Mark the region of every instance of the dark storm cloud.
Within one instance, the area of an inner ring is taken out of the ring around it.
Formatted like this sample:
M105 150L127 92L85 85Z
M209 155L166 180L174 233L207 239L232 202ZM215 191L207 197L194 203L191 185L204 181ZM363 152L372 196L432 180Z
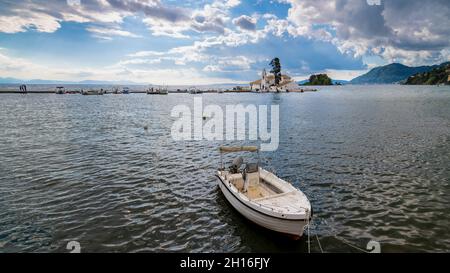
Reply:
M251 31L255 31L256 29L256 20L251 17L243 15L233 20L233 23L240 28L246 30Z
M292 6L289 12L289 19L301 28L309 27L308 33L312 33L316 30L323 28L334 33L335 41L342 49L347 50L351 49L358 54L374 51L383 53L386 57L393 58L397 55L404 57L409 57L410 61L428 57L434 58L439 55L441 60L449 59L448 52L450 45L450 1L446 0L381 0L379 5L369 4L377 1L359 0L287 0Z
M187 10L176 7L170 6L166 6L162 4L158 1L154 1L149 4L148 3L136 0L130 0L126 1L122 0L107 0L110 5L118 9L135 13L142 12L146 15L155 18L166 20L172 22L186 21L190 20L190 16Z

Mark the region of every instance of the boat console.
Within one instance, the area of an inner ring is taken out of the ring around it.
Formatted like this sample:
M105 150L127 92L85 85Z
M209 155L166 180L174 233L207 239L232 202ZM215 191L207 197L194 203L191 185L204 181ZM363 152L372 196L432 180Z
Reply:
M249 187L258 187L260 183L260 180L259 167L257 163L248 163L250 164L246 164L243 175L244 181L244 193L248 192Z

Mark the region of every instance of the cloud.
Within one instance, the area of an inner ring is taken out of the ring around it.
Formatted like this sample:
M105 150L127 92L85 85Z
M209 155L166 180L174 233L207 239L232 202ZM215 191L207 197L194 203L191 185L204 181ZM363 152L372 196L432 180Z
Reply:
M0 32L8 33L12 33L25 32L31 29L34 29L39 32L44 32L51 33L56 31L61 27L60 20L44 13L31 13L24 11L21 16L14 15L10 16L0 16Z
M239 17L234 19L233 20L233 24L234 24L240 28L240 29L250 31L255 31L256 29L256 27L257 19L249 16L243 15Z
M123 17L129 15L129 13L112 10L106 3L105 0L85 0L82 5L68 5L66 1L52 0L42 2L26 0L24 1L13 1L0 3L0 32L9 33L15 33L33 30L40 32L52 33L58 30L63 22L94 23L121 23Z
M38 78L43 79L53 79L57 80L76 79L81 75L87 75L90 73L89 69L83 70L75 70L71 68L50 67L40 64L35 63L29 60L22 58L13 57L6 54L7 53L0 52L0 75L3 77L8 77L24 79L34 79Z
M226 0L218 2L220 4L228 8L232 8L237 6L241 4L241 1L239 0Z
M88 31L94 34L94 36L102 39L106 39L107 40L112 39L113 36L117 36L133 38L141 38L142 36L137 35L130 32L119 29L114 28L98 27L91 26L86 29Z
M151 65L161 63L162 59L160 58L152 59L148 59L139 58L135 59L132 59L121 61L116 65L118 66L137 65Z
M0 32L9 33L25 32L31 30L53 33L60 28L62 22L73 22L99 25L104 23L103 27L111 27L119 29L125 17L134 16L141 19L155 36L169 36L175 38L189 38L185 33L191 30L202 33L207 32L224 33L226 23L230 19L227 12L241 2L236 0L222 1L218 0L206 5L201 9L195 10L166 4L158 0L84 0L79 4L69 4L65 1L58 0L40 1L23 0L0 3ZM91 27L87 30L97 30ZM119 34L111 36L124 36ZM98 37L105 38L103 35Z
M135 14L142 12L146 15L143 21L151 31L154 36L166 36L181 39L186 39L191 38L185 33L191 30L200 33L216 33L221 34L225 33L226 25L229 20L229 10L234 7L240 4L240 1L234 0L222 1L218 0L206 5L201 9L194 10L185 8L181 8L173 6L167 6L156 0L146 2L135 0L121 1L123 0L107 0L114 7L122 10L126 10Z
M203 9L195 11L192 17L191 28L198 32L213 32L223 34L225 30L226 23L229 19L228 14L228 7L218 6L217 2L210 5L205 5Z
M141 51L127 55L130 57L148 57L157 56L161 56L165 54L164 52L152 51Z
M145 84L159 84L184 85L190 85L194 82L199 85L203 84L226 83L237 83L234 80L222 77L214 77L208 76L200 70L193 68L168 68L164 69L158 68L132 68L116 66L106 67L96 69L90 68L85 68L75 69L68 67L52 67L40 65L28 60L21 58L14 58L0 52L0 74L3 77L11 77L20 78L26 80L39 78L44 79L70 81L92 80L119 81L132 81Z
M251 68L251 64L255 63L255 60L250 59L245 56L234 56L232 57L220 57L215 59L210 62L210 64L204 67L203 71L210 72L220 72L224 73L229 72L238 72L249 71Z
M147 35L161 36L144 45L145 39L137 40L133 47L143 51L119 56L111 54L111 62L104 72L96 69L65 70L59 67L46 68L22 59L10 59L3 53L0 61L11 70L2 70L1 74L36 75L52 75L44 73L54 72L60 77L90 76L95 77L132 77L136 79L149 73L159 74L154 70L174 71L174 75L191 75L194 79L208 76L223 79L223 75L236 78L253 77L274 55L282 58L283 69L295 76L318 72L327 72L337 76L348 77L368 68L362 61L372 58L383 59L387 62L401 62L411 65L427 64L450 60L450 6L447 0L430 0L425 3L418 0L383 0L380 5L368 5L366 0L277 0L285 5L261 2L256 5L242 4L237 0L210 0L199 3L173 1L151 0L82 0L80 4L67 5L67 1L57 0L40 1L23 0L19 1L1 1L0 6L0 32L11 34L21 32L55 32L66 26L65 22L76 22L95 38L110 40L117 37L136 38ZM139 21L148 29L141 30L139 22L134 30L129 27ZM282 5L282 11L275 9ZM273 13L263 13L273 9Z
M7 76L12 76L17 75L17 73L21 71L25 68L27 67L31 67L31 69L35 68L35 67L32 63L20 58L13 58L9 56L2 52L0 52L0 67L3 71L2 75Z
M349 53L359 56L366 54L377 54L383 57L388 61L399 60L409 63L426 63L446 60L440 52L444 49L450 47L450 27L450 6L446 0L430 0L425 2L418 0L389 0L381 1L381 5L368 5L366 0L282 0L291 4L287 19L292 26L297 29L299 34L308 36L317 39L331 39L342 52ZM320 30L323 35L318 35Z
M157 18L153 18L149 17L144 19L143 21L148 27L151 31L153 36L166 36L174 38L183 39L187 39L190 37L182 33L190 29L189 23L183 22L171 22L163 20Z
M167 6L163 5L160 1L156 0L145 1L135 0L106 0L112 7L124 11L128 11L132 13L136 13L143 12L146 16L157 19L172 22L176 22L187 21L190 19L189 12L185 9L174 6Z

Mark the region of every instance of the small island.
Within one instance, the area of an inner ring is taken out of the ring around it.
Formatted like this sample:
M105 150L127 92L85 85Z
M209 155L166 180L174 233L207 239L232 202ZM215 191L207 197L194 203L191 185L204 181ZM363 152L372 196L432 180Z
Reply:
M302 85L307 86L326 86L333 85L333 80L326 74L319 74L315 75L311 75L308 82L307 82Z

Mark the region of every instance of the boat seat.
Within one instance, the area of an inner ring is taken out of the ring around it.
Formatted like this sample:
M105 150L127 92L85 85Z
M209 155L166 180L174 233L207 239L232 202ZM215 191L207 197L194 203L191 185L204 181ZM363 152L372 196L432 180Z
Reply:
M243 179L243 177L242 173L232 174L228 173L230 174L227 174L225 178L227 178L225 179L231 182L236 180Z
M255 186L249 186L246 193L247 197L251 200L257 199L265 197L264 192L261 191L261 187Z
M250 163L246 164L245 172L248 173L255 173L259 172L259 165L256 163Z
M226 179L232 183L238 190L239 191L243 191L244 187L244 182L243 175L240 173L236 174L231 174L227 175Z
M289 191L291 192L280 193L282 194L277 194L261 197L257 199L253 200L256 201L261 201L266 200L275 199L288 195L295 193L294 191Z
M261 185L250 185L248 188L246 193L245 193L250 200L256 200L266 198L271 196L275 194L274 193L268 189Z

